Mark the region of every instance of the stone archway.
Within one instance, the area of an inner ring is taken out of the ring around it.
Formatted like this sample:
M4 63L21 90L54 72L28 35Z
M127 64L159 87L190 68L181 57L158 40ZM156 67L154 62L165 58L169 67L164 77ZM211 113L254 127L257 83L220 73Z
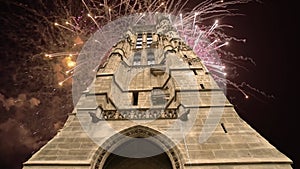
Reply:
M160 166L166 169L170 168L175 169L181 169L182 165L180 160L179 151L172 141L168 137L153 129L144 126L138 125L124 130L112 136L104 142L97 152L95 156L94 169L98 169L119 168L125 167L134 169L135 168L140 168L141 165L143 169L149 169L146 167L156 168L156 166ZM129 153L131 154L128 156L121 153ZM129 156L135 154L137 157ZM150 152L150 157L146 154ZM155 153L151 155L154 151ZM158 153L156 152L161 151ZM144 165L147 164L148 166Z
M103 169L129 169L127 168L134 169L153 169L157 168L164 169L171 169L173 168L170 160L167 154L163 153L152 156L147 157L143 157L143 156L151 151L163 151L161 150L156 150L161 148L152 142L145 139L131 139L133 140L129 140L122 144L113 151L108 157L105 161L104 166L103 164ZM118 155L119 154L123 154L125 153L129 153L134 154L138 156L141 156L143 158L135 158ZM126 151L124 152L121 151Z

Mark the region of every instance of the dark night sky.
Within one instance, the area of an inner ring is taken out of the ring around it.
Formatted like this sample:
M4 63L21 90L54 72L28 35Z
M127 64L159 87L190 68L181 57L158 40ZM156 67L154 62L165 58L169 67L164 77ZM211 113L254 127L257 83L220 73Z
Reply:
M252 57L255 61L257 65L253 68L249 68L249 72L241 74L240 78L243 79L260 90L274 95L274 99L267 99L259 100L252 98L247 101L237 101L237 111L241 117L264 137L274 146L293 160L295 164L293 166L295 169L300 168L300 155L297 149L299 141L296 137L295 132L297 127L296 116L297 112L296 103L297 97L299 93L296 80L298 79L297 68L298 62L296 61L298 53L296 39L299 29L299 21L297 13L296 5L285 1L264 1L264 4L256 4L246 5L240 8L246 16L233 19L235 30L242 30L237 33L247 37L247 41L244 47L239 48L241 52Z
M240 44L231 44L229 48L239 54L253 58L256 64L248 66L248 71L241 71L237 80L247 82L257 89L275 97L273 98L265 97L257 93L253 92L249 99L244 99L237 91L228 91L228 95L236 97L232 101L241 117L273 145L280 151L286 155L294 161L293 169L300 168L300 164L299 143L299 139L296 138L297 121L296 115L299 111L296 106L299 94L297 82L299 77L297 69L299 62L296 61L298 55L297 42L299 26L297 26L299 19L298 11L295 4L281 0L273 1L269 0L262 3L253 3L242 5L239 9L244 16L231 17L223 20L234 26L233 30L230 34L240 37L245 37L248 42ZM44 136L27 139L21 144L22 138L28 137L29 133L37 128L32 127L30 131L24 128L19 124L27 123L26 119L35 119L30 117L31 113L23 113L17 109L18 105L8 111L4 107L3 100L12 97L29 102L19 106L20 107L30 111L38 111L38 106L48 106L36 102L35 97L30 95L30 91L21 90L24 86L20 85L14 86L12 79L16 68L12 65L18 65L18 61L5 53L8 48L13 48L14 44L4 37L0 41L1 56L0 57L0 76L1 78L0 87L0 169L20 169L21 163L25 161L30 157L32 152L36 150L55 134L54 130L61 127L66 115L56 115L56 120L42 124L35 124L43 129L44 133L50 130L48 138ZM60 104L58 97L66 91L58 89L58 94L50 97L55 98L52 104ZM4 15L11 11L0 7L2 11L0 17L7 17ZM7 27L0 23L0 31L7 31ZM44 118L44 116L38 116L34 118ZM18 94L25 93L26 97ZM44 126L51 124L50 128ZM2 2L6 0L0 0L0 6Z

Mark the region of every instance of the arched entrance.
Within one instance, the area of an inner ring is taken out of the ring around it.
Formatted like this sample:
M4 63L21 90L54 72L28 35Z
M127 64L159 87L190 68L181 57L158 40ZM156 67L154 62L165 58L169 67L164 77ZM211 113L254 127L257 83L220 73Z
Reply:
M155 168L162 169L180 169L182 168L179 156L179 151L172 141L166 136L157 131L152 129L148 127L138 125L124 130L112 136L104 142L97 152L96 157L95 155L96 160L94 164L94 169L126 169L151 169Z
M152 142L145 139L131 139L122 144L118 147L109 155L104 164L103 169L158 169L172 169L172 165L170 160L167 154L163 152L163 151L163 150ZM150 154L154 154L156 152L162 152L162 153L153 156ZM143 157L141 158L133 158L132 155L134 155L137 157ZM119 156L121 155L125 155L128 154L128 156ZM152 156L146 156L148 155L148 154Z

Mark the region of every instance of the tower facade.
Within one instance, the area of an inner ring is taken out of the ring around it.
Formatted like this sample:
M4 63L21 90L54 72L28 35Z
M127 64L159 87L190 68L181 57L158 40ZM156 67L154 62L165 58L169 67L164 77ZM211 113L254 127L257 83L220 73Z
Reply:
M92 83L82 94L73 111L69 116L64 126L57 135L32 156L24 165L23 169L41 169L45 168L66 169L135 168L210 169L240 169L275 168L290 169L292 161L273 146L242 119L238 115L233 106L227 99L223 91L214 80L202 61L184 41L180 38L167 17L156 17L156 23L148 25L134 25L119 42L113 46L106 60L100 66Z

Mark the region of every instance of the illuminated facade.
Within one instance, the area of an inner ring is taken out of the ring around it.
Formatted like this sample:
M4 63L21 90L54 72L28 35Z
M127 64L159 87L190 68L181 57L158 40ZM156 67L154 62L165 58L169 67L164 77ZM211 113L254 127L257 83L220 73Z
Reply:
M199 58L185 42L181 40L167 18L157 17L157 25L149 25L135 26L127 32L126 36L113 47L108 58L99 68L92 84L83 94L63 127L56 136L31 157L24 165L23 169L37 169L50 168L63 169L138 168L209 169L217 169L221 168L236 169L278 168L290 169L292 161L273 146L261 136L242 119L238 115L233 106L227 99L223 90L217 84Z

